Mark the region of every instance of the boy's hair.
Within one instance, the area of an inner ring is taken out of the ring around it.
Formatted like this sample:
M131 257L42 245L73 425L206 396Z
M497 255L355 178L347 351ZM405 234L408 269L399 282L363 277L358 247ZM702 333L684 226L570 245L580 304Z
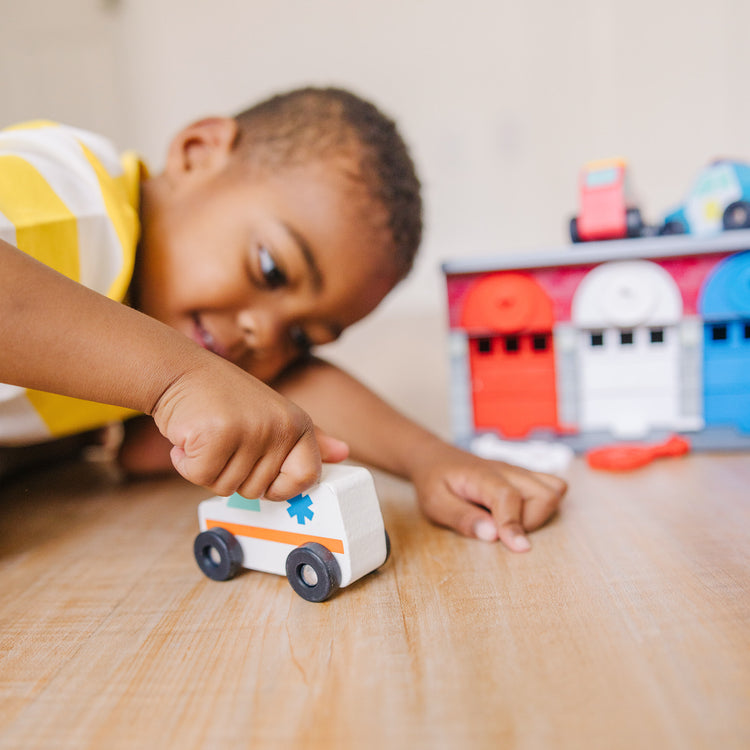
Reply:
M342 154L355 154L359 160L359 174L354 177L362 181L371 197L384 206L393 243L398 279L405 277L411 268L421 239L422 229L422 205L419 180L407 148L394 123L373 104L348 91L337 88L319 88L307 87L276 95L236 115L239 131L235 146L257 164L276 168L293 165L314 156L320 157Z

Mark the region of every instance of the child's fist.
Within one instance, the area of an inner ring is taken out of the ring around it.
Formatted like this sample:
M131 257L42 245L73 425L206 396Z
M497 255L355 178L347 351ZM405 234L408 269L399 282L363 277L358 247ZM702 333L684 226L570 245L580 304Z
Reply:
M229 362L210 355L203 363L188 370L167 388L157 402L152 415L160 431L172 444L170 456L177 471L188 480L222 495L238 492L247 497L280 500L288 499L310 487L320 478L321 454L311 420L306 413L271 389ZM326 453L341 453L343 448L335 442L325 442Z

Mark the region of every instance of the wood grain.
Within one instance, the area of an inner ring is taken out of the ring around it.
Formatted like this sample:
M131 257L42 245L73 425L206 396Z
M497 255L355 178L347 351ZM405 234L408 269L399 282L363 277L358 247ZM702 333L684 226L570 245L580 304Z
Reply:
M301 601L283 578L249 572L226 584L204 579L192 558L192 541L197 530L196 505L207 494L176 479L122 485L105 466L80 463L5 482L0 492L0 748L34 748L348 748L746 748L750 746L750 501L750 460L739 454L669 460L621 477L592 471L579 460L571 467L571 492L559 517L533 536L534 551L522 556L429 525L419 514L410 485L378 473L376 481L394 551L388 565L321 605Z

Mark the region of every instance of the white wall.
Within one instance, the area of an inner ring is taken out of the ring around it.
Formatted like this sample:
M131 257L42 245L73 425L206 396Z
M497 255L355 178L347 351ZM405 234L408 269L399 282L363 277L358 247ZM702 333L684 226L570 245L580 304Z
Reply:
M619 154L631 160L633 181L647 218L654 219L681 198L696 170L716 155L750 158L750 99L745 88L750 62L750 2L741 0L547 0L381 0L367 3L354 0L39 0L0 0L0 121L47 116L102 130L124 147L137 147L158 168L170 136L184 123L210 113L231 113L276 90L308 83L344 85L372 98L396 118L413 150L425 187L427 231L417 272L390 297L381 316L411 310L440 313L443 303L439 261L563 243L567 219L576 207L576 171L585 160Z
M120 23L115 0L24 0L0 0L0 127L25 120L43 118L76 124L108 134L119 142L129 138L129 131L123 125L122 116L127 107L120 94L126 70L121 70L112 52Z

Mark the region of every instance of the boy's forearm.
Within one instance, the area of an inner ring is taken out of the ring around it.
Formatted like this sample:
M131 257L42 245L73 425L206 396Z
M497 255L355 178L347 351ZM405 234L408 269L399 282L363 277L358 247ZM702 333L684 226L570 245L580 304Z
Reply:
M401 477L413 480L421 468L429 465L437 459L436 453L445 448L443 441L393 408L352 376L331 364L318 359L311 359L296 366L287 373L273 387L310 414L315 423L328 433L349 443L352 458L382 469Z
M3 351L0 361L0 382L123 406L150 413L164 390L203 351L186 337L154 320L92 291L36 261L7 243L0 240L0 341Z

